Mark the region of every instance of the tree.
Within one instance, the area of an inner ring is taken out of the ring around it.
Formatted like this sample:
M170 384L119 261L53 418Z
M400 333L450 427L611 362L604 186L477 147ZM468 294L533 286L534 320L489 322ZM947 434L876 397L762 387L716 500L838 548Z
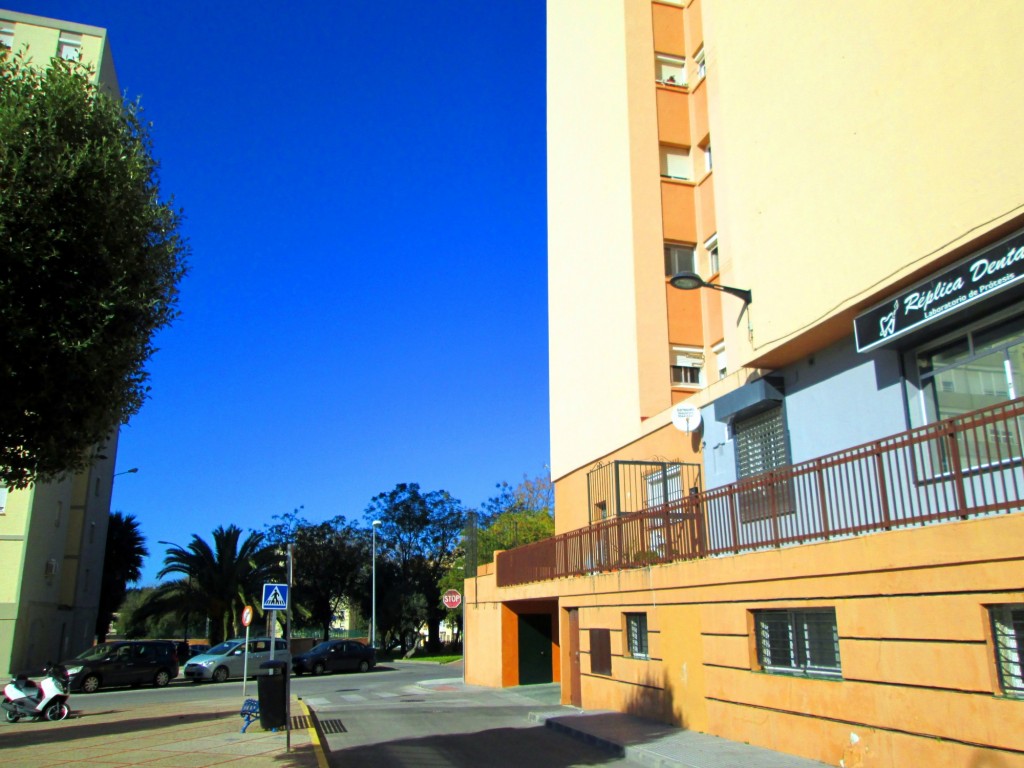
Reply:
M144 559L149 553L135 517L118 512L112 512L109 516L97 619L95 633L99 642L105 641L113 616L126 597L128 584L136 582L141 578L141 570Z
M281 562L276 548L263 546L263 534L254 531L239 543L243 531L232 524L226 528L222 526L213 531L213 547L195 533L187 548L173 546L168 549L164 560L165 566L158 574L159 578L179 573L183 578L161 584L136 611L136 620L144 621L151 617L170 613L195 615L194 607L209 620L209 643L217 644L229 635L236 636L241 633L240 614L244 605L255 603L263 584L281 577Z
M553 485L548 475L541 475L531 479L525 473L522 481L514 487L505 482L497 484L498 494L481 504L484 513L478 536L478 563L492 562L494 551L509 549L554 536L553 505Z
M401 483L389 492L379 494L371 500L364 517L368 525L379 519L382 524L378 533L378 569L382 557L393 561L397 567L401 582L398 589L410 610L421 603L412 596L421 595L428 627L428 646L432 651L440 646L439 628L446 611L441 603L440 578L454 563L465 516L461 503L445 491L421 493L419 485Z
M182 216L161 198L148 125L141 120L141 107L102 92L89 68L57 58L44 70L30 65L24 55L0 46L0 272L0 439L0 484L18 488L85 468L92 449L139 410L148 392L145 364L154 352L152 336L177 316L178 283L183 279L188 248L179 231Z
M346 604L350 605L361 599L361 572L371 560L369 533L351 526L342 515L317 524L311 523L295 510L291 513L274 517L280 522L267 528L266 541L276 547L283 557L283 547L292 543L294 564L292 599L293 605L293 620L298 627L312 627L320 629L323 641L328 639L331 626Z

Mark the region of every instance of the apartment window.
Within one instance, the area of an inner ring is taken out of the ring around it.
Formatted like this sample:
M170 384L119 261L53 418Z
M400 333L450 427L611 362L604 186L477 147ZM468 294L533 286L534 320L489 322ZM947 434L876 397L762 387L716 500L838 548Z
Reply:
M665 274L667 278L683 272L696 272L695 257L695 250L693 246L667 243L664 246L665 268Z
M711 275L719 274L720 268L719 257L718 240L717 233L705 241L704 248L708 252L709 264L709 270Z
M670 85L685 86L687 82L685 63L685 59L664 54L657 54L656 59L656 78L658 83Z
M715 366L717 374L719 380L725 378L728 368L726 351L724 343L721 343L713 347L712 351L715 356Z
M1004 693L1015 696L1024 696L1024 638L1024 604L1009 604L990 607L997 666L1001 688Z
M710 143L709 143L702 147L704 158L704 168L705 172L711 172L713 165L712 152Z
M839 640L835 609L813 609L808 610L774 610L758 611L754 613L758 656L758 663L763 670L772 673L841 678Z
M627 649L629 655L634 658L648 659L648 638L647 617L646 613L625 613Z
M63 59L71 61L79 61L81 57L81 52L82 36L79 34L62 31L59 36L58 51L58 56Z
M8 491L6 487L0 486L0 515L6 514Z
M14 23L0 19L0 44L12 50L14 46Z
M690 150L683 148L661 146L660 151L660 176L674 179L693 180L693 167Z
M610 629L589 629L590 647L590 662L592 674L610 676L612 672L611 668Z
M671 347L670 354L671 380L672 386L678 386L699 387L703 385L703 375L704 357L702 351L696 348L682 347Z
M698 81L706 78L706 66L704 49L702 45L701 47L697 52L694 57L696 64Z

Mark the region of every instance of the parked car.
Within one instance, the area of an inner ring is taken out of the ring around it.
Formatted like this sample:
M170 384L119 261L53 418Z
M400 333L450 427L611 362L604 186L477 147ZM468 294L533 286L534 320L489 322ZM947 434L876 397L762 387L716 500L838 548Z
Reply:
M249 640L247 661L245 651L245 640L240 638L225 641L211 648L207 652L189 659L184 668L184 676L194 682L208 681L222 682L232 677L242 677L246 670L249 676L257 675L261 663L270 660L270 638L262 637ZM286 641L282 639L275 639L274 660L292 662Z
M332 672L351 671L367 672L376 665L375 649L358 641L348 640L333 640L321 643L304 653L295 656L293 666L295 674L309 673L316 675Z
M194 643L189 645L189 659L190 659L196 656L205 654L209 652L211 646L207 644ZM187 663L188 659L183 660L179 659L183 665Z
M71 690L93 693L103 687L150 684L159 687L165 686L178 675L179 667L175 644L170 641L127 641L104 643L91 647L70 660L60 662L68 670Z

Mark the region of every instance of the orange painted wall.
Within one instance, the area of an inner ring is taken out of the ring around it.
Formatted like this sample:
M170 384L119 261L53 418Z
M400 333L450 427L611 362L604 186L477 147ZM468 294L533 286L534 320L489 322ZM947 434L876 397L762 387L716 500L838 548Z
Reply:
M669 329L669 342L675 344L694 346L703 348L704 342L702 315L702 293L707 292L702 290L685 291L674 288L666 281L665 287L668 307Z
M703 141L709 134L707 91L706 80L703 79L691 86L691 92L688 99L690 111L692 118L692 127L693 135L698 143Z
M686 55L684 36L684 17L682 8L652 3L652 21L654 44L654 51L682 57Z
M507 600L520 594L558 594L560 608L579 608L583 706L587 709L609 708L657 717L720 736L805 756L831 764L877 768L989 766L1024 767L1024 702L1002 696L998 689L986 605L1024 602L1024 514L1018 513L693 562L629 570L500 590L489 583L487 600ZM801 678L758 671L752 630L752 611L769 608L823 607L836 609L843 680ZM629 610L648 613L650 660L639 660L623 655L623 614ZM589 637L590 628L609 629L612 649L612 678L590 674Z
M669 86L656 86L656 100L659 142L666 144L687 147L691 146L689 97L685 91Z
M696 189L696 196L700 235L702 243L717 231L715 209L714 186L714 176L713 172L701 178Z
M697 52L703 41L703 33L702 10L701 0L693 0L685 10L685 37L687 49L687 56L691 56Z
M684 182L661 180L663 228L665 239L694 244L697 242L694 187L691 183Z

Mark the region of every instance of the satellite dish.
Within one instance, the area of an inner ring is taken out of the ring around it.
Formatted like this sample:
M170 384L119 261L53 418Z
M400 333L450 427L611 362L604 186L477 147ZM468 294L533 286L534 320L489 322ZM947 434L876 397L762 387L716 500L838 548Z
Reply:
M700 409L696 406L679 403L673 406L671 416L673 425L679 430L688 433L697 431L700 428L702 420Z

